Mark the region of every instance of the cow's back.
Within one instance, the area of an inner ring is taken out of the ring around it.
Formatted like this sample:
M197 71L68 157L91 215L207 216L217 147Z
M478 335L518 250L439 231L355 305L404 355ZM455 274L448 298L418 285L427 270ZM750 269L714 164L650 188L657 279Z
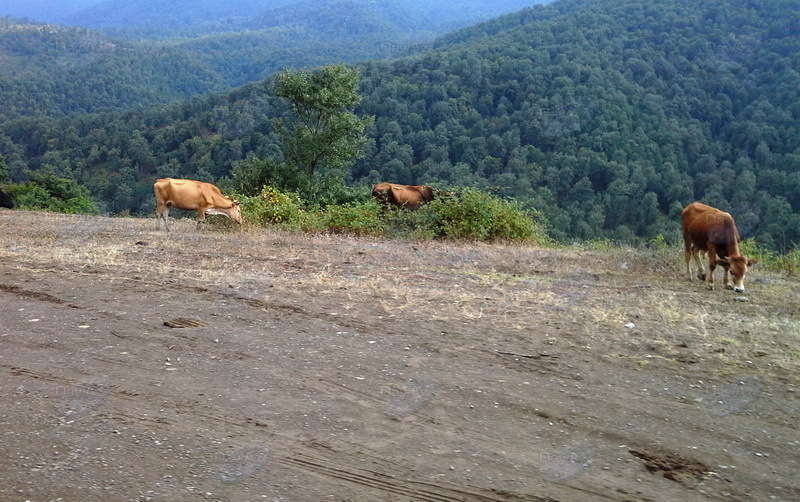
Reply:
M429 202L433 201L435 196L434 195L433 189L428 186L419 186L421 197L422 195L422 200L425 202Z
M193 180L164 178L156 181L154 187L158 204L164 204L187 210L195 210L208 205L207 201L212 200L205 194L214 192L206 190L204 186L214 186L209 184Z
M384 192L391 189L392 188L392 184L387 182L382 182L375 185L374 185L372 193L375 195L381 192Z
M690 239L694 246L705 251L709 243L723 248L737 244L739 237L732 216L728 213L707 205L697 202L693 202L685 207L681 213L684 239Z
M373 198L378 202L384 205L393 205L410 209L417 209L422 203L431 202L434 198L434 192L430 187L422 185L404 185L385 182L381 182L373 186L372 194Z
M400 205L408 204L417 206L423 203L433 201L433 191L428 186L414 185L392 185L391 192L397 204Z

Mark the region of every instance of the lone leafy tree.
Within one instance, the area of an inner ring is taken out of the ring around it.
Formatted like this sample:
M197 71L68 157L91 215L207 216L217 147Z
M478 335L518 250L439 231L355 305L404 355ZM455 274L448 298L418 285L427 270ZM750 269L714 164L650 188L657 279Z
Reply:
M290 116L275 119L274 124L282 139L284 162L283 168L293 173L298 186L285 188L296 188L302 191L317 192L310 186L336 177L343 185L345 170L362 155L367 141L364 131L374 118L357 116L352 110L362 99L358 92L359 73L356 69L341 65L331 65L312 72L300 72L286 71L278 75L275 85L275 95L287 99Z

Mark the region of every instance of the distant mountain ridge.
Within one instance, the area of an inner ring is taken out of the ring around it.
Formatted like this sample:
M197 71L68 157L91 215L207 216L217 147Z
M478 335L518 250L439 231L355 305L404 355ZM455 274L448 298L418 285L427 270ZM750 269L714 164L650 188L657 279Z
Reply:
M59 20L88 8L94 4L100 3L103 0L5 0L0 6L0 16L6 16L16 18L25 18L35 20L41 22L58 22Z
M141 30L152 35L161 32L161 36L206 31L215 27L221 28L225 31L241 31L261 28L258 20L268 22L271 17L284 18L287 12L310 13L332 9L345 8L371 13L375 17L380 17L403 30L428 31L439 34L544 2L535 0L498 0L491 2L476 0L327 0L300 2L292 0L172 0L167 2L160 0L110 0L60 19L59 23L96 29ZM430 26L422 30L413 23L426 23Z
M537 0L504 0L488 4L474 0L414 2L399 0L330 0L294 2L290 0L169 0L111 0L93 6L62 20L74 27L22 22L0 17L0 55L0 95L0 119L22 116L123 110L135 107L186 99L198 94L217 92L265 78L286 68L308 68L335 62L352 62L396 56L413 44L428 42L451 29L529 5ZM104 40L105 48L86 46L85 39Z
M5 18L0 19L0 121L28 116L78 114L121 110L190 98L195 95L222 91L228 88L223 77L212 67L180 49L158 50L152 47L136 47L111 38L98 31L47 24L24 24Z

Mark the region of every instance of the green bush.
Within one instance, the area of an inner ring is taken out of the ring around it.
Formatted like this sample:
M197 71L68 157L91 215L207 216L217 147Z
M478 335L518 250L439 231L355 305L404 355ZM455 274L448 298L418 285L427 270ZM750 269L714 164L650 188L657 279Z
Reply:
M68 178L62 178L49 173L28 172L29 181L19 184L8 185L8 192L17 207L21 209L40 210L72 214L96 214L100 212L97 204L93 201L87 188Z
M283 192L268 186L264 186L259 194L254 196L243 196L239 197L243 219L246 223L263 226L270 225L279 225L297 229L301 228L305 216L299 196L290 192Z
M648 241L649 247L653 249L658 251L662 251L670 248L669 244L668 244L666 239L663 234L659 234Z
M606 237L596 237L579 243L581 248L594 251L607 251L618 250L622 244Z
M502 199L474 188L465 188L457 195L439 197L429 204L420 209L420 219L427 223L431 232L437 236L450 239L493 242L498 241L525 242L541 244L551 243L540 215L533 211L523 209L518 203Z
M778 258L778 268L783 271L791 275L796 275L800 270L800 247L795 247L794 249Z
M457 240L525 242L546 245L552 244L540 215L533 211L524 210L519 204L502 199L473 188L466 188L457 195L440 196L416 211L409 211L398 208L383 209L373 201L361 202L364 198L354 188L342 193L355 200L308 209L299 195L265 186L257 196L241 196L243 217L246 223L263 226L276 225L304 231L324 231L374 236L389 235L409 237L422 240L440 238Z
M420 240L431 240L438 237L433 229L436 215L431 209L429 204L416 211L410 211L392 206L381 212L381 218L386 227L385 234L392 237L409 238Z
M341 205L329 205L322 209L318 213L321 228L337 233L347 233L357 235L366 235L379 236L385 234L387 227L385 221L381 219L381 208L374 202L367 203L349 203Z

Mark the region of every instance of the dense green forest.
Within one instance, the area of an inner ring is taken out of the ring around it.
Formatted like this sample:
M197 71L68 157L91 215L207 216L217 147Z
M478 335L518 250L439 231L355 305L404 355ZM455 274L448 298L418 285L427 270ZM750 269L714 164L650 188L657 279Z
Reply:
M366 185L379 181L482 187L546 214L554 237L561 240L607 238L629 242L661 236L677 239L679 208L695 199L732 211L743 237L755 237L764 245L782 252L800 243L800 33L799 0L732 1L704 0L564 0L535 7L441 37L433 46L401 58L359 64L362 100L356 113L374 116L367 153L350 169L349 183ZM86 185L108 212L152 212L152 179L162 176L181 176L225 183L233 169L248 157L280 159L282 154L272 119L287 114L287 105L275 97L271 79L228 92L152 109L64 118L20 118L0 124L0 149L13 180L24 180L26 170L48 169Z
M154 48L135 48L117 43L107 36L81 28L69 28L45 24L22 23L6 18L0 18L0 69L0 121L4 122L16 118L43 115L58 116L120 110L186 99L196 95L230 89L225 80L214 68L179 50L159 51Z
M373 60L397 55L413 44L425 43L451 30L535 3L528 0L505 0L488 4L475 0L410 2L406 0L386 0L379 3L361 0L291 1L235 0L178 1L166 3L159 0L107 1L65 19L76 28L0 17L0 121L25 116L75 114L116 111L188 99L193 96L225 91L252 81L262 80L286 68L303 69L334 63Z

